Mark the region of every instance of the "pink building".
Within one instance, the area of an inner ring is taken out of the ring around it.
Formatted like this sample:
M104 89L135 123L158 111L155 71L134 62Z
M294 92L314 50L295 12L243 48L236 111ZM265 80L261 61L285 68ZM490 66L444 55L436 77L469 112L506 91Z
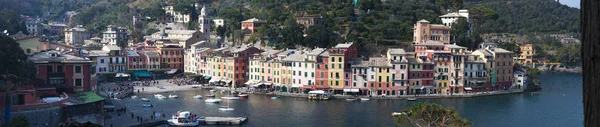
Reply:
M432 24L431 25L429 21L423 19L423 20L418 21L414 26L413 31L414 31L413 44L419 44L428 42L432 41L433 42L437 42L445 44L450 44L450 33L451 27L440 24Z

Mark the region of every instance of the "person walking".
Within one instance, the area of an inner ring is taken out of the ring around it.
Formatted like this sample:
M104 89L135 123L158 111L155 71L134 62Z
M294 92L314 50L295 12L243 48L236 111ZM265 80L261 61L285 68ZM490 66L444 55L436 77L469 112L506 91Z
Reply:
M134 118L134 114L132 112L131 114L131 118L133 119Z

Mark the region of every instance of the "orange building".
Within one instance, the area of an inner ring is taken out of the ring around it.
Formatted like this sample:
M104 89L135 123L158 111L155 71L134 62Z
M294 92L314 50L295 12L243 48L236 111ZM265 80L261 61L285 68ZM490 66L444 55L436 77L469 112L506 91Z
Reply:
M162 60L160 65L162 69L174 69L183 70L184 56L184 50L182 47L175 45L168 45L166 46L160 47L159 50L160 56Z
M247 30L252 34L256 32L259 26L260 27L264 22L264 21L254 18L250 19L247 20L243 21L242 20L242 25L241 29L243 30Z
M420 44L428 42L437 42L445 44L450 44L450 33L451 27L440 24L430 24L430 22L426 20L420 20L415 24L413 29L414 31L413 44Z

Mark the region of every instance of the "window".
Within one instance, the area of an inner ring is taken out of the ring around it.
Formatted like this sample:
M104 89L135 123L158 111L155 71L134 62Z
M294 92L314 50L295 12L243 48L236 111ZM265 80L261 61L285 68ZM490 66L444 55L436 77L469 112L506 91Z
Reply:
M104 59L100 59L100 63L104 63Z
M82 79L75 79L75 86L81 87L82 85Z
M61 73L63 72L63 66L59 65L57 65L57 67L56 72Z
M338 59L338 62L342 62L342 58L340 56Z
M48 73L52 73L53 71L53 66L49 65L47 67L47 71Z
M80 66L75 66L75 73L82 73L82 67Z

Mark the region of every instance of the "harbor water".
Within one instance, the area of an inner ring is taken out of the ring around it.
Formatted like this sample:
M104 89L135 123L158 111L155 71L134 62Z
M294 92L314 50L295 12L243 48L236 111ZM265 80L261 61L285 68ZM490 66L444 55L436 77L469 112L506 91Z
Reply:
M194 99L193 95L207 95L212 93L207 90L185 91L161 93L162 95L177 94L180 98L159 100L151 94L141 94L135 99L129 98L117 101L137 115L148 116L153 112L160 113L167 113L166 118L180 110L185 110L203 116L249 117L249 121L240 126L264 127L269 126L302 127L311 126L333 126L356 127L395 126L394 120L390 113L400 111L412 104L423 102L435 103L454 108L465 118L474 123L475 127L569 127L583 126L582 83L582 75L573 73L543 73L537 76L542 82L543 90L539 92L465 98L431 99L420 99L416 101L392 100L347 101L343 99L337 99L326 101L312 101L305 98L282 97L277 99L272 99L268 96L252 94L247 99L243 98L239 100L224 100L220 103L205 103L204 99ZM228 105L236 110L233 111L219 111L218 108ZM141 102L140 97L150 98L150 102ZM153 104L153 108L141 107L145 103ZM216 92L217 98L225 95Z

